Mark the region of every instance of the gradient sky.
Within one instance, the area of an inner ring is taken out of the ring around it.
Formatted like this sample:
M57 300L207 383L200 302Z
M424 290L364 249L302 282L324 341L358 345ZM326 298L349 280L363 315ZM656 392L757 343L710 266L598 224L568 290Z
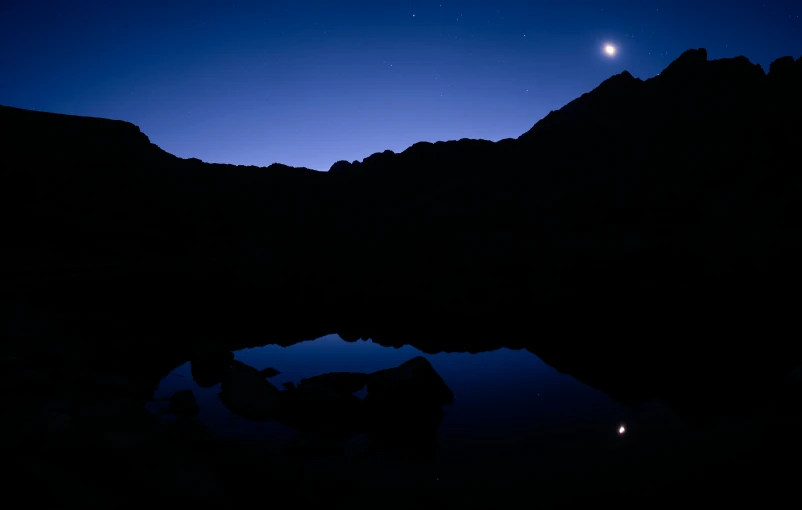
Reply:
M357 160L386 149L399 152L415 142L470 138L499 139L519 136L543 116L625 69L641 79L655 75L687 48L706 47L711 59L744 55L765 68L778 56L802 56L802 1L768 1L588 1L343 1L325 0L283 1L137 0L4 0L0 6L0 104L30 109L126 120L138 125L156 144L179 157L196 157L205 161L266 166L274 162L325 170L338 159ZM607 41L618 46L612 59L601 51Z

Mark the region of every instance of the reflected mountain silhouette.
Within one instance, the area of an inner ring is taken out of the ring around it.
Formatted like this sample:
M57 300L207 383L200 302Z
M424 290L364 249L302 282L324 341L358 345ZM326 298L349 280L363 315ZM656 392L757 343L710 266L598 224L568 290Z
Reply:
M222 382L225 374L226 370L234 359L234 354L230 351L221 351L215 352L211 351L196 355L191 358L191 371L194 381L202 388L206 388L211 387Z
M692 328L680 321L657 329L649 324L645 315L635 324L611 325L612 319L588 316L555 321L566 325L549 327L542 321L537 328L527 329L520 325L487 324L451 317L444 321L422 314L420 329L416 329L417 320L409 319L402 323L395 320L382 326L374 320L372 325L361 328L359 335L339 335L346 341L359 342L363 336L380 345L395 348L408 345L426 353L449 352L487 352L503 348L528 350L553 367L627 405L636 406L653 399L664 401L681 414L700 420L721 416L754 412L779 397L787 385L790 372L802 363L802 349L797 342L786 341L783 333L770 325L750 329L745 321L739 334L763 339L763 346L771 345L770 349L739 345L720 328L715 328L699 319ZM310 317L310 339L321 330L328 334L339 334L336 327L326 328ZM286 346L296 344L300 329L287 339L273 333L274 344ZM234 342L226 346L234 350L266 345L260 342ZM775 340L767 335L777 335Z
M617 400L636 406L647 400L660 399L694 420L706 422L735 414L758 415L770 408L786 417L778 419L770 428L772 437L764 440L766 451L753 453L719 472L706 475L703 481L683 480L681 487L702 494L723 490L735 480L745 483L754 466L766 465L764 476L749 478L756 484L788 482L787 473L769 462L773 450L798 451L800 443L795 424L801 416L802 387L789 384L790 366L799 365L800 358L792 359L779 352L774 358L755 358L751 365L748 351L740 356L722 355L711 365L702 366L697 358L667 353L664 359L638 365L626 357L616 360L622 350L601 346L588 355L577 355L576 342L551 342L550 348L540 350L539 356L556 368L607 393ZM430 385L431 406L420 400L412 409L404 405L404 392L391 392L390 399L374 407L370 391L363 401L350 394L371 381L369 374L333 372L306 378L294 389L281 392L288 404L281 422L298 431L300 436L284 451L288 455L306 462L316 458L336 458L346 455L344 441L356 434L365 433L373 445L372 451L400 455L415 461L430 462L437 451L437 430L443 417L444 405L453 398L449 391L438 392ZM498 348L498 337L487 332L455 327L452 331L476 352L483 352L482 338L490 351ZM428 332L406 337L418 348L434 352L443 341L447 325L430 324ZM632 487L630 497L652 500L654 493L638 487ZM612 493L594 495L602 501L614 501L622 496ZM665 506L653 502L654 507L671 507L678 499L666 496ZM409 390L407 398L412 402L423 395ZM387 343L397 347L398 337L393 335ZM381 345L382 336L378 334L370 340ZM535 338L527 349L537 351ZM351 331L357 329L368 335L366 328L347 328ZM520 348L520 336L511 343ZM572 504L579 505L578 501L591 502L578 497ZM274 336L278 344L291 345ZM240 343L229 346L238 349L244 346Z

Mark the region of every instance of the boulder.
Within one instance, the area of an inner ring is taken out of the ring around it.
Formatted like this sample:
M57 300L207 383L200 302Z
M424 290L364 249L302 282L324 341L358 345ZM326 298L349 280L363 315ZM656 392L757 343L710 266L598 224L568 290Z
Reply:
M411 457L430 459L436 454L438 429L443 416L443 405L453 403L453 393L440 376L426 359L420 356L409 360L397 367L376 372L369 375L367 385L367 395L364 401L366 410L366 434L381 447L400 451Z
M410 402L440 406L453 403L453 393L426 358L418 356L403 363L397 367L378 371L369 375L367 379L367 386L368 396L375 400L387 400L397 402Z
M390 165L395 159L396 154L391 150L387 150L375 153L363 159L362 164L370 166L379 166Z
M250 421L264 421L278 418L280 413L280 391L263 377L258 370L242 363L234 363L226 371L223 377L221 391L218 396L225 406L234 413Z
M347 331L340 331L336 334L344 341L349 342L354 342L358 341L361 337L360 333L354 331L350 331L346 330Z
M234 360L234 355L232 351L216 350L211 350L206 352L198 353L191 361L191 373L194 381L202 388L208 388L220 383L226 371Z
M332 372L303 379L300 381L299 388L303 388L310 385L315 385L324 387L336 392L351 394L361 390L367 384L368 374L353 372Z
M188 389L179 391L172 395L168 409L168 412L182 417L196 417L199 411L199 407L192 391Z
M173 426L167 429L168 437L173 444L181 442L204 442L213 439L214 435L212 431L206 424L196 417L187 417L178 415L176 420L171 425Z
M345 160L341 160L334 163L329 169L329 173L340 173L346 171L351 168L352 164Z
M792 76L795 71L795 62L792 56L784 56L773 61L770 65L768 76L775 79L786 79Z
M309 432L324 437L344 438L359 432L364 428L364 402L359 398L349 393L335 391L322 385L302 383L295 389L282 392L281 409L281 421L286 425L301 432Z
M260 375L261 375L266 378L271 378L276 376L280 374L280 370L279 372L276 368L269 367L259 371Z

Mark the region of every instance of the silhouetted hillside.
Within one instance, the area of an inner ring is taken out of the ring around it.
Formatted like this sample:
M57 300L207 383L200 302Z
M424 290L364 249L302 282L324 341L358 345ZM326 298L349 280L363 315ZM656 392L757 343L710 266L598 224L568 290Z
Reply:
M42 113L2 106L2 200L8 211L4 218L3 278L13 290L31 299L85 314L91 309L172 327L229 328L233 322L247 330L255 312L265 322L324 312L357 324L378 311L405 321L423 307L442 317L468 317L473 321L588 324L594 315L606 326L638 332L658 321L674 326L682 317L732 316L733 310L778 314L791 305L800 281L800 162L802 60L785 57L772 64L769 74L743 57L708 61L705 50L688 50L656 77L640 81L625 71L544 118L516 140L420 142L397 154L385 150L354 163L336 162L327 174L275 164L265 168L210 164L173 157L152 144L135 126L124 122Z
M1 299L0 318L0 393L9 411L0 426L13 470L7 486L51 504L123 495L130 501L248 502L263 495L266 479L281 496L332 495L329 484L311 489L294 480L284 461L249 443L195 438L180 420L168 427L143 409L162 377L191 359L195 378L233 364L231 350L271 343L286 345L336 332L349 342L367 338L386 346L412 345L425 352L527 349L551 365L629 405L657 397L685 415L699 417L774 409L764 428L747 430L762 446L750 457L680 486L667 479L665 491L606 495L612 500L671 503L704 490L718 498L733 486L746 487L755 499L779 495L770 485L792 487L793 472L775 461L776 452L798 453L799 386L789 385L789 372L802 358L796 331L802 259L802 163L802 59L780 58L766 72L743 57L708 62L705 50L689 50L656 77L640 81L625 71L544 118L516 140L420 142L397 154L385 150L357 162L335 162L327 173L275 164L265 168L212 164L168 155L127 122L43 113L0 106ZM298 429L317 426L312 404L323 394L306 386L282 392L283 415ZM259 371L244 369L226 384L278 394ZM354 421L386 439L399 435L398 422ZM442 408L424 417L420 432L437 432ZM397 394L409 370L382 383ZM255 402L234 398L227 405L247 407ZM197 404L184 393L185 404L197 414ZM432 376L418 360L417 376ZM396 407L385 402L374 418Z

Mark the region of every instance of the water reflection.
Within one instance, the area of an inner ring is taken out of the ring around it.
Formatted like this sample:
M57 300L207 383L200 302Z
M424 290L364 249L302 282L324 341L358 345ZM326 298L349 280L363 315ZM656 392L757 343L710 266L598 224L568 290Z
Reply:
M411 346L389 347L363 340L346 342L335 334L285 347L272 345L235 351L233 361L247 365L282 396L300 395L280 418L257 422L240 418L221 403L221 367L233 362L226 352L209 352L181 366L161 381L152 410L163 413L171 396L181 390L192 390L199 406L198 419L219 436L252 438L294 455L347 455L349 459L358 459L362 468L354 477L377 488L391 477L415 478L414 483L431 483L468 501L493 493L494 488L526 487L538 479L540 502L548 507L547 497L558 501L580 484L586 493L629 490L633 485L645 490L661 486L678 477L691 480L701 472L716 472L760 448L760 430L768 430L769 423L759 414L709 421L703 427L680 416L666 405L652 400L636 407L625 406L608 395L554 369L528 350L501 349L476 354L454 353L426 354ZM453 393L453 404L432 406L429 411L390 415L385 411L402 409L395 402L374 415L385 419L372 421L361 414L370 400L368 389L362 387L362 376L399 365L418 356L424 357ZM338 391L346 393L345 401L332 400L327 393L295 393L305 385L303 381L323 374ZM374 453L396 455L399 451L416 453L414 467L396 461L382 465ZM377 448L391 444L398 448Z
M236 351L232 358L263 372L273 369L269 382L274 387L297 387L303 379L331 372L370 373L396 366L417 356L425 357L454 393L454 404L431 416L435 435L431 438L445 455L464 456L466 451L485 456L506 455L538 445L570 442L585 443L592 439L603 444L608 433L624 421L629 423L648 418L649 412L669 413L655 404L637 412L616 402L603 393L551 368L529 351L504 348L479 354L459 353L426 354L411 346L389 348L368 341L346 342L335 334L310 341L286 347L272 345ZM252 422L241 418L223 405L218 397L226 354L208 353L179 367L163 380L156 394L157 399L163 400L180 390L193 389L200 409L198 417L218 435L260 437L278 445L287 444L297 436L296 430L279 421ZM354 394L363 399L368 391L363 388Z

